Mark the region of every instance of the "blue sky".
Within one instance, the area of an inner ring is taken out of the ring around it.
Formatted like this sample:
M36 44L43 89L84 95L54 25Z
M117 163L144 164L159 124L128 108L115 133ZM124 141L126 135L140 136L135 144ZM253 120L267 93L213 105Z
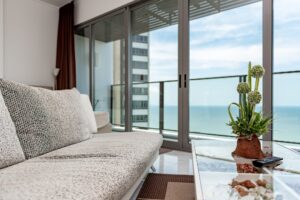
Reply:
M210 16L194 20L190 22L190 74L191 78L207 77L212 76L234 75L245 74L247 71L247 64L249 60L256 64L262 64L262 2L252 4ZM275 0L274 11L274 71L300 70L300 0ZM150 81L167 80L173 80L177 79L178 61L178 48L177 44L178 36L177 25L172 26L150 32ZM195 81L191 83L191 105L226 105L232 101L237 101L237 96L235 89L238 80L232 79L227 80L213 81ZM296 95L291 91L299 90L300 75L278 75L274 77L274 101L275 105L300 105L300 95ZM173 98L177 95L176 87L173 83L166 86L166 92L171 95L166 95L166 104L171 105L177 105L177 98ZM150 104L158 104L158 87L153 86L151 89L151 97Z

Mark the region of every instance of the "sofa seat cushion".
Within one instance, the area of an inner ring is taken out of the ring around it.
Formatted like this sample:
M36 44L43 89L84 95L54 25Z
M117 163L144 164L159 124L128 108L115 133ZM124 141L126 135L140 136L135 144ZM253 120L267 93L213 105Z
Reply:
M62 199L117 200L121 199L137 180L141 175L154 157L162 143L162 139L159 134L143 133L138 132L134 133L112 133L95 135L92 139L60 149L26 161L22 163L0 170L0 199L12 200L13 199L27 199L33 200L48 199Z

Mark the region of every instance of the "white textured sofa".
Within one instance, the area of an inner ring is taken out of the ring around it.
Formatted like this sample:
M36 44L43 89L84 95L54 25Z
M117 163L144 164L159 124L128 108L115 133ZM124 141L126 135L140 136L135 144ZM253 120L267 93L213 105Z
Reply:
M43 144L43 138L53 142L60 137L64 139L64 137L52 131L50 135L43 135L48 131L42 132L37 127L43 123L44 118L38 118L38 122L31 119L32 127L24 126L20 132L19 122L15 120L16 116L15 113L11 113L12 110L22 113L26 108L18 110L16 107L11 108L12 105L18 107L20 103L19 99L10 106L11 102L6 100L16 93L20 93L22 99L25 94L23 90L27 93L33 93L30 97L34 95L36 91L43 93L43 97L50 96L44 104L41 100L41 105L47 109L47 101L52 98L61 98L65 93L58 93L60 97L52 96L52 93L38 90L32 90L24 86L20 86L13 83L7 83L0 79L0 88L8 109L6 109L0 94L0 122L4 127L3 132L0 132L0 145L6 138L5 134L12 134L15 130L8 121L12 120L16 127L16 132L20 141L11 144L15 145L20 143L23 150L20 156L20 149L10 145L4 146L4 150L0 148L0 179L0 200L42 200L46 199L57 200L64 199L109 200L130 199L156 159L162 142L160 134L142 133L143 132L93 134L88 138L72 144L64 145L59 147L60 142L55 143L50 147L54 150L48 151L46 147L41 147L38 145ZM34 141L27 145L23 139L32 133L27 130L30 130L36 134L40 134L44 137L34 136L42 142ZM50 110L52 119L59 125L59 117L56 112ZM65 130L65 124L61 123L62 128L58 129L59 134L64 133L61 129ZM26 133L24 137L23 129L27 129ZM65 133L72 138L72 133ZM7 142L10 142L18 137L12 138ZM25 106L36 106L29 103ZM8 116L7 111L9 111L12 119ZM60 115L67 116L65 111ZM11 158L6 155L17 155ZM12 87L14 91L13 95L10 91ZM61 104L57 104L57 108L61 108ZM75 120L76 114L70 118ZM37 152L39 156L32 156ZM31 111L35 114L39 112ZM71 127L71 123L66 127ZM42 153L35 150L43 151ZM17 91L21 88L22 91ZM18 155L15 154L19 151Z
M93 138L46 154L0 170L0 200L17 200L72 199L108 200L113 199L130 199L138 185L146 174L156 158L161 144L161 139L157 134L138 133L118 133L96 134Z

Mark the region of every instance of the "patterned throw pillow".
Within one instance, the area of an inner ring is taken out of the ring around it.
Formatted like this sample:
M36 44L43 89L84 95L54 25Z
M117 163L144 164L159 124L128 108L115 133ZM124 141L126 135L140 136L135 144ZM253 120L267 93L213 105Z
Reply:
M0 145L0 169L17 163L25 160L25 157L21 146L18 138L16 132L15 126L11 118L3 99L1 92L0 93Z
M70 90L54 91L40 88L36 88L0 79L0 90L2 91L3 97L12 119L15 124L17 133L25 154L26 158L30 158L38 156L62 147L70 145L88 139L90 136L87 126L87 122L84 116L80 98L80 93L75 89Z

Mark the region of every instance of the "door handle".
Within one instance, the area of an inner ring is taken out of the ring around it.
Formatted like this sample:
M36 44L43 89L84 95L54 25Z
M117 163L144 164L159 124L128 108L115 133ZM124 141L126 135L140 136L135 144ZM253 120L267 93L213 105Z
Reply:
M186 77L187 77L185 73L184 78L184 87L185 89L187 85L187 81Z
M179 84L179 88L181 88L181 74L179 74L179 79L178 77Z

